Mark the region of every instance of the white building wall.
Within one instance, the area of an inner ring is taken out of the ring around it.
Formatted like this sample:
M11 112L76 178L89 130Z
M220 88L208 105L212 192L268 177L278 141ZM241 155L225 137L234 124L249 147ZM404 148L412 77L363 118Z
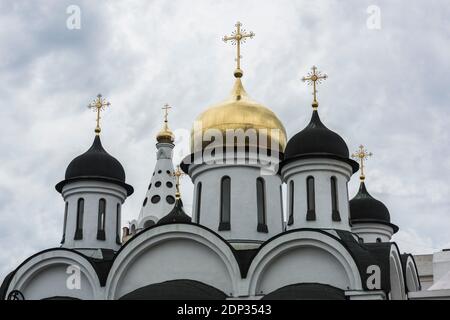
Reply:
M394 232L393 228L387 225L376 223L358 223L352 225L352 232L356 234L361 237L364 241L366 243L386 242L390 242Z
M341 161L323 158L312 158L308 159L300 159L287 164L282 168L281 173L283 181L287 183L287 217L289 220L291 200L290 181L294 181L294 197L293 201L294 223L287 226L287 229L306 228L330 228L350 231L349 216L349 208L348 183L352 174L352 170L351 166ZM307 221L307 178L311 176L315 179L315 205L316 221ZM338 207L341 221L332 221L332 207L331 184L330 179L335 176L337 181Z
M264 167L261 163L244 164L242 162L234 163L227 162L222 164L191 164L189 173L194 184L194 202L192 214L193 222L197 222L197 209L200 204L200 224L205 226L217 232L226 239L235 244L241 243L260 243L283 231L283 210L281 193L281 178L276 174L268 174L262 171ZM219 231L221 205L220 200L221 196L221 180L225 175L231 178L231 208L230 221L231 229L227 231ZM267 233L257 231L258 222L257 195L257 180L260 176L264 180L265 185ZM197 203L198 183L202 183L201 204Z
M120 214L117 220L117 205L121 207L127 196L126 190L122 187L112 183L101 181L93 181L81 180L65 185L62 191L63 200L68 203L67 218L65 232L65 240L62 246L63 248L82 249L111 249L117 251L121 245L117 241L118 230L119 232L119 241L121 228L120 223ZM99 200L103 198L106 200L105 231L105 240L97 240ZM77 224L77 216L78 200L84 198L83 231L83 236L81 240L75 240L75 235Z

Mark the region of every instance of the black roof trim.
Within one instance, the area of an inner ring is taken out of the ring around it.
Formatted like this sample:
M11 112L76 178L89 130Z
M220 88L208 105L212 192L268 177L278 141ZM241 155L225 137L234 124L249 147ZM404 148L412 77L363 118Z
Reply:
M134 192L134 188L132 186L117 179L107 178L99 176L81 176L79 177L64 180L55 185L55 189L60 193L61 193L63 188L65 185L70 183L79 181L92 180L108 182L118 185L124 188L127 192L127 196L131 196Z
M280 168L284 167L286 164L299 160L303 159L316 158L320 158L331 159L341 161L346 163L350 165L352 169L352 172L355 173L359 170L359 164L355 161L353 159L347 158L342 157L334 154L326 153L310 153L306 154L298 155L297 156L287 159L283 160L280 165Z
M15 271L12 271L5 277L0 287L0 300L6 300L6 296L7 290L12 279L15 273Z
M351 221L352 225L366 223L376 223L385 225L393 228L394 234L398 232L399 228L398 226L392 223L379 219L351 219Z
M159 283L152 284L141 287L119 298L119 300L195 300L224 300L227 298L227 294L216 288L202 282L188 279L179 279L175 280L171 280Z
M194 161L198 158L202 160L202 161L198 163L204 163L203 160L203 156L204 150L200 150L202 151L197 151L188 155L184 157L180 164L180 168L187 174L188 174L190 165L194 163L195 164L198 162ZM266 152L264 154L269 156L273 153L271 149L257 147L256 149L258 153L262 150L262 152ZM284 158L284 153L282 152L278 152L278 158L280 161L278 171L277 173L280 173L279 169L281 168L281 164ZM247 145L245 148L245 152L248 153L250 148ZM225 156L227 147L223 147L223 156L224 154ZM238 147L234 146L234 152L237 152ZM236 159L236 155L235 158L233 159Z
M186 222L188 223L192 221L192 218L185 213L183 207L183 203L181 199L177 199L175 204L172 210L165 216L160 219L160 220L156 223L161 225L173 222Z
M344 290L325 284L316 283L298 283L285 286L265 295L261 300L349 300L345 295Z

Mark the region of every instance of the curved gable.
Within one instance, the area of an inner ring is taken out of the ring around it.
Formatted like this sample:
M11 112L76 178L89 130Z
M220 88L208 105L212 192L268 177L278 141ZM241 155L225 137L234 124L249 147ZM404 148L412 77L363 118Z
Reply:
M5 298L12 290L18 290L23 294L25 299L30 300L46 299L53 296L67 297L79 299L98 299L101 297L100 288L100 282L96 270L90 261L83 255L73 250L58 248L43 251L34 255L23 262L15 271L11 277L5 293Z
M210 231L193 224L169 224L147 229L131 241L118 253L112 267L107 283L106 293L108 299L116 299L126 295L142 287L178 279L186 279L208 284L229 295L235 293L240 273L239 266L229 245Z
M336 238L327 233L308 229L300 229L293 232L286 233L264 244L253 260L249 270L249 295L256 295L267 294L285 286L301 283L318 283L332 286L344 290L361 290L362 286L358 268L352 256L345 246Z

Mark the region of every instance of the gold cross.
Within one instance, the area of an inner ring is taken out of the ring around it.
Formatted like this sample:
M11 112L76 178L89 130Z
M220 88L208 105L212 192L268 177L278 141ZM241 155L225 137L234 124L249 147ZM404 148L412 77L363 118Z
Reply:
M166 103L162 109L163 111L164 109L164 126L167 130L168 126L168 114L169 110L173 107L168 106L170 105Z
M314 66L311 68L313 72L309 72L307 76L302 78L302 81L308 83L308 85L313 85L313 93L314 99L312 105L315 111L318 108L317 93L316 83L320 85L322 81L327 79L329 77L325 74L323 74L319 71L317 71L317 68L318 67Z
M168 106L170 105L166 103L162 108L164 111L165 112L164 117L164 122L166 122L167 124L168 120L168 111L173 107Z
M181 170L180 165L178 165L177 168L173 174L176 180L176 198L179 199L181 198L180 187L180 181L181 177L185 175Z
M373 155L372 153L367 151L364 147L363 145L360 145L358 150L350 156L356 160L360 162L360 180L363 181L365 180L364 169L364 161L366 160Z
M240 53L241 43L245 43L247 38L253 39L252 38L256 35L252 32L246 33L246 29L241 29L242 24L238 21L235 26L236 26L236 30L232 32L232 36L224 36L222 40L226 43L231 40L232 45L237 45L237 55L236 59L237 67L234 74L236 78L241 78L243 74L243 72L240 67L240 61L242 57Z
M100 124L101 115L100 114L105 108L110 106L111 104L104 99L101 94L98 94L96 99L91 103L88 106L88 108L93 109L97 114L96 122L97 124L95 130L96 135L99 135L101 131Z

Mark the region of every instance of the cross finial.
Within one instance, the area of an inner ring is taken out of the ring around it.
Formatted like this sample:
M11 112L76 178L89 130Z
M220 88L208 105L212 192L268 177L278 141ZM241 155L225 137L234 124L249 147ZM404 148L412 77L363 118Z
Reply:
M308 85L313 85L313 95L314 99L312 104L313 110L317 110L319 103L318 105L317 96L317 92L316 83L320 85L322 81L327 79L329 77L325 74L323 74L319 71L317 71L317 67L313 66L307 76L302 78L302 81L308 83Z
M101 113L105 108L110 106L111 104L104 99L101 94L98 94L96 99L91 103L87 107L94 110L93 111L97 113L96 123L97 123L95 130L96 135L99 135L101 131L100 125Z
M363 145L360 145L358 150L350 156L356 160L360 162L360 180L363 181L365 180L364 169L364 161L366 160L373 155L372 153L367 151Z
M180 166L178 165L173 175L175 177L176 181L176 198L179 199L180 199L181 195L180 190L180 181L181 177L185 175L181 170Z
M163 111L164 109L164 125L167 130L168 127L168 114L169 110L173 107L168 106L170 105L166 103L162 109Z
M237 67L234 73L234 74L236 78L240 78L243 76L243 72L240 67L240 61L242 57L240 53L241 43L245 43L248 37L249 38L251 39L256 35L252 32L246 33L246 29L241 29L242 24L238 21L235 26L236 30L232 32L231 36L224 36L222 40L226 43L231 40L232 45L236 45L237 47L237 54L236 59Z

